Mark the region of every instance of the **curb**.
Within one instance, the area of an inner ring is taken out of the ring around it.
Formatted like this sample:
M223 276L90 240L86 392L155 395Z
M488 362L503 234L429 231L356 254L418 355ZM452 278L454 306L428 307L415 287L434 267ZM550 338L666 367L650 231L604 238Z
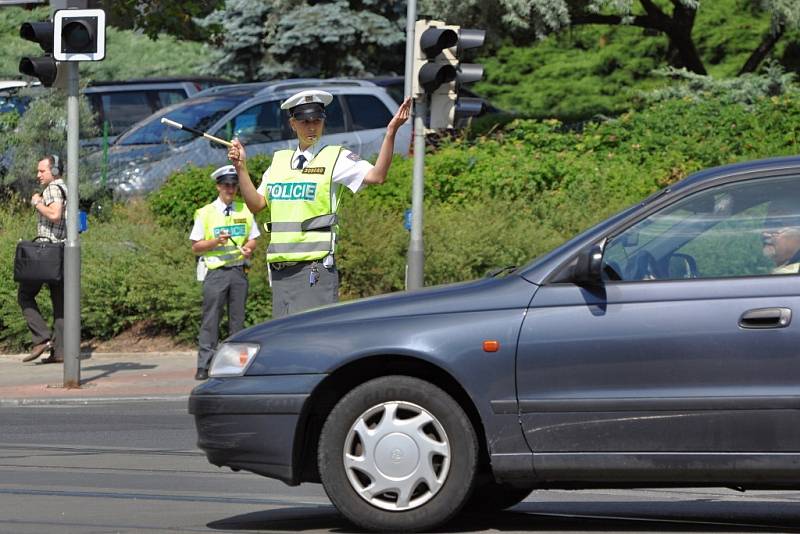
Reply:
M80 361L90 360L94 358L148 357L183 357L196 356L198 351L156 351L154 352L110 352L106 353L96 352L80 352ZM14 360L22 360L29 353L20 353L18 354L0 354L0 358L8 358Z
M86 405L149 402L188 402L189 395L176 395L174 396L139 396L117 397L99 397L77 398L30 398L8 399L0 399L0 408L7 407L41 406L54 405Z

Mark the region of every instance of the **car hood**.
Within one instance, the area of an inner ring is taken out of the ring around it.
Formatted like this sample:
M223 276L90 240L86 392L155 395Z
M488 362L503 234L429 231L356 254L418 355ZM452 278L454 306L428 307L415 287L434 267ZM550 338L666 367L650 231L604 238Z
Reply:
M107 185L113 189L118 196L148 192L160 186L169 174L175 170L176 164L185 163L180 156L187 153L193 143L189 142L181 145L157 144L135 145L114 145L108 150ZM95 168L101 169L102 152L98 151L93 153L91 157ZM100 179L99 171L95 176L96 181Z
M113 145L108 149L109 166L124 166L130 164L146 164L163 159L177 152L184 150L185 145L176 146L163 143L157 144L135 145Z
M288 330L300 329L304 330L325 325L342 325L348 323L358 323L368 320L482 311L527 308L538 286L517 275L511 275L504 278L489 278L468 282L439 286L413 291L406 291L329 305L266 322L247 329L230 338L230 341L243 341L270 335Z

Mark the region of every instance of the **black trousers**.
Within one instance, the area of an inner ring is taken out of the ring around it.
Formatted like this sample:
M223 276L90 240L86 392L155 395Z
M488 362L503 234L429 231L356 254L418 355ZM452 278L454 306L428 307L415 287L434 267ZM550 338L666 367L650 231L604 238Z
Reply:
M45 282L20 282L18 290L18 302L32 336L33 345L37 345L48 340L52 341L55 348L54 354L58 358L64 357L63 341L64 293L63 288L63 282L53 283L48 283L54 318L52 331L41 314L35 298L44 286Z
M249 286L247 276L241 267L225 269L209 269L203 284L203 300L202 317L198 339L199 348L198 352L197 367L207 369L217 347L219 335L219 326L225 306L227 305L230 335L243 329L244 325L246 300Z

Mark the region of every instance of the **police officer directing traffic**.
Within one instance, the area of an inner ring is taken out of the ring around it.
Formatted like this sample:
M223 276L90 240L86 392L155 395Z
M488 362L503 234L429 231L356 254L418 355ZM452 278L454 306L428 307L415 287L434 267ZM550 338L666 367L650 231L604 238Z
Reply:
M319 90L305 90L290 97L280 107L289 112L289 125L298 137L298 147L293 150L280 150L274 153L271 166L264 172L259 189L255 189L247 168L245 147L236 139L227 154L237 172L242 195L251 211L255 213L269 205L271 221L268 225L271 236L267 257L272 295L273 319L338 300L339 277L334 258L337 223L336 215L341 185L355 193L366 185L384 183L391 164L396 133L409 117L411 99L404 100L390 121L375 164L362 160L359 155L342 146L325 144L322 140L326 116L325 107L333 101L332 94Z
M196 379L201 380L208 378L208 368L219 338L219 325L223 309L227 303L230 335L240 331L244 325L246 299L249 286L246 269L260 233L254 221L253 215L243 202L235 200L238 186L237 172L230 164L213 171L211 177L216 180L218 198L195 212L194 225L189 237L192 242L192 252L203 255L201 259L208 271L203 280L203 300L202 317L198 340L199 344Z

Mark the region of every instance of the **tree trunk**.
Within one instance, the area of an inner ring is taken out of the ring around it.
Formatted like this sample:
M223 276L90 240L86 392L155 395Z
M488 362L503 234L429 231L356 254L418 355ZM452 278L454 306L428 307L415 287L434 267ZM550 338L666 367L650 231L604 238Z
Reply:
M685 6L679 2L673 0L674 10L667 33L671 42L676 48L684 68L697 74L706 75L707 73L693 40L692 33L697 10ZM642 0L643 3L647 0Z
M785 25L781 23L775 31L769 31L763 38L761 43L751 55L740 70L738 74L740 76L747 73L752 73L756 71L759 66L774 48L775 45L785 32Z
M683 6L678 0L673 0L674 10L671 17L663 12L652 0L640 0L647 15L637 15L632 18L631 25L661 32L668 36L671 46L677 50L681 65L692 72L703 75L708 74L692 39L692 34L696 10ZM622 24L622 17L615 15L607 15L583 12L572 17L571 25L599 24L618 25Z

